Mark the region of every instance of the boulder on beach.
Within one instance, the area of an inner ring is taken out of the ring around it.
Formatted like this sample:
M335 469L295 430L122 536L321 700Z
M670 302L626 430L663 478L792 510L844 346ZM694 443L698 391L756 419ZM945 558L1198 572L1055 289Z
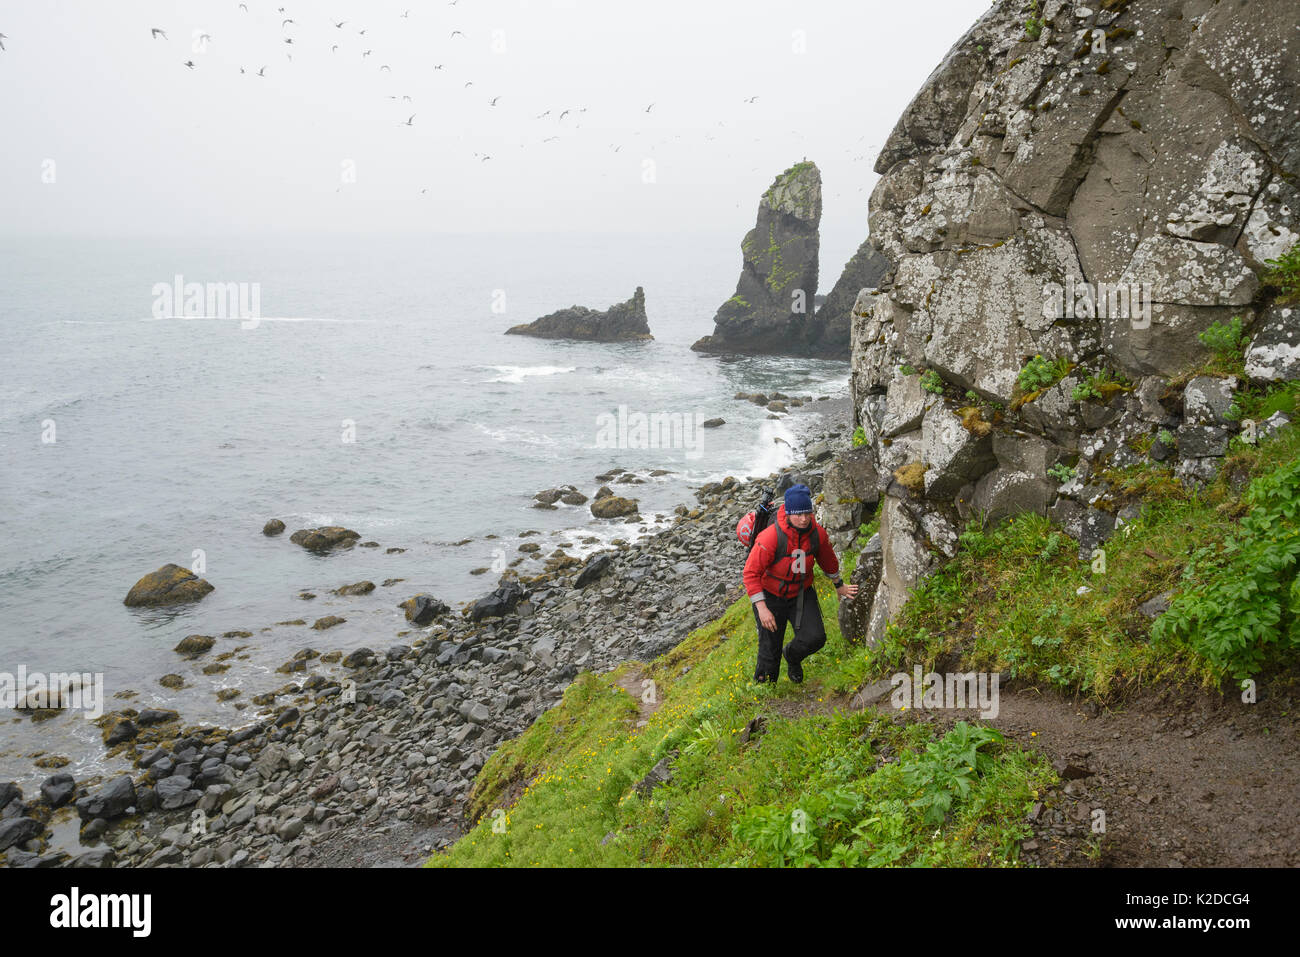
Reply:
M361 536L356 532L337 525L298 530L290 536L290 541L310 551L321 553L327 552L337 546L352 547Z
M286 527L284 522L278 519L271 519L264 525L263 532L264 535L270 537L283 533Z
M526 591L518 582L510 579L503 579L496 590L487 596L475 602L468 610L468 616L473 622L488 617L498 617L510 613L526 596Z
M339 616L329 615L316 620L311 627L314 630L324 630L345 622L347 620Z
M525 335L550 339L574 339L603 342L653 340L649 330L645 309L644 289L638 285L632 298L602 311L576 305L544 316L531 323L518 325L506 330L506 334Z
M597 518L612 518L636 514L638 510L638 502L634 500L611 494L606 496L600 497L593 501L590 507L593 516Z
M404 609L406 620L423 627L450 610L445 603L428 594L421 593L402 602L398 607Z
M212 584L200 578L187 568L169 563L139 579L125 597L124 604L128 606L167 606L200 600L215 588Z

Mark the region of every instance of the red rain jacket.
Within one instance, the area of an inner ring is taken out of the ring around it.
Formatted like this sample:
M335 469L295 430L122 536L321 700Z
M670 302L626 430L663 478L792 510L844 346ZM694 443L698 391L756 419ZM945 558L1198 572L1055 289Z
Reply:
M839 563L826 532L815 520L807 530L800 531L789 525L783 503L779 508L774 522L769 524L758 536L749 554L743 573L744 587L753 604L771 597L791 598L813 583L813 564L804 559L805 570L802 576L797 575L792 568L796 550L809 551L813 534L820 536L815 561L829 577L838 575ZM787 555L779 561L772 562L777 550L777 524L785 531L787 539Z

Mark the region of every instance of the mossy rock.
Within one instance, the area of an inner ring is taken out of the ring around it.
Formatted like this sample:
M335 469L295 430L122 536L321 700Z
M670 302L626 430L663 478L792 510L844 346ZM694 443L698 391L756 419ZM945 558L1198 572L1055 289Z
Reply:
M198 601L214 590L214 586L197 576L189 569L173 564L167 564L137 580L124 599L124 604L131 607L148 607L167 606Z

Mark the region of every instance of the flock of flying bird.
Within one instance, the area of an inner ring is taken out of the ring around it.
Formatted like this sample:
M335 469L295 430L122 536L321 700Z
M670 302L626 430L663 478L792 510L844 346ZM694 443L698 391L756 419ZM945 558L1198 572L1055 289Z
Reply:
M295 37L291 35L290 27L297 28L299 23L289 15L285 7L281 6L276 9L281 18L280 27L282 44L287 47L295 46ZM342 40L348 35L344 28L353 21L328 19L319 26L328 33L327 24L341 33L328 38ZM587 113L587 106L560 110L555 122L561 123L570 115ZM213 40L211 34L196 32L193 41L198 49L202 49ZM239 74L263 78L267 76L267 66L263 65L252 73L244 66L239 67ZM150 27L150 37L154 40L170 41L165 28ZM852 157L854 163L870 159L879 146L871 145L862 154ZM389 94L386 98L403 104L414 102L409 94ZM411 128L418 113L413 113L395 125ZM448 40L465 39L466 35L462 30L454 29L449 32ZM198 67L193 59L186 59L180 64L191 71ZM330 53L336 56L342 47L342 43L334 42L329 45ZM534 119L540 120L553 115L554 110L548 109L535 115ZM495 107L504 97L499 94L487 101L487 107ZM373 55L374 49L364 49L359 52L362 62ZM473 155L481 162L491 160L491 155L475 151ZM758 94L742 99L743 104L754 105L759 98ZM614 154L620 152L625 144L612 144L608 146ZM561 139L557 134L540 139L543 144ZM367 27L355 30L355 37L366 38ZM249 13L248 3L240 2L237 7L245 14ZM388 64L380 64L377 72L393 72ZM649 114L657 104L651 101L642 112ZM0 32L0 50L6 50L3 42L8 36ZM443 71L445 64L439 63L432 65L433 71ZM398 19L409 19L412 12L408 8ZM462 88L467 89L474 85L473 80L466 80ZM710 142L717 137L708 133L703 139ZM288 62L293 62L293 54L286 50ZM449 0L448 6L456 6L460 0ZM643 131L637 130L631 135L640 136ZM719 121L716 126L724 127L725 123ZM865 139L865 135L859 138L858 143ZM790 130L792 134L798 135L798 131ZM759 167L753 167L750 171L757 171ZM581 124L574 124L573 128L578 128ZM527 144L520 142L521 149ZM673 139L682 139L680 134ZM428 192L426 187L419 192ZM753 142L760 142L756 136ZM858 187L860 192L866 187Z

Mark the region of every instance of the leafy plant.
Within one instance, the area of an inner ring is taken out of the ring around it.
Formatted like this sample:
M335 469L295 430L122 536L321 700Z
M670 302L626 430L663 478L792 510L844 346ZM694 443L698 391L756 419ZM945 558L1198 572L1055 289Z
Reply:
M944 384L942 378L935 370L931 369L925 372L921 377L920 384L923 390L935 394L942 394L944 391Z
M1048 476L1063 484L1073 479L1076 473L1075 469L1059 462L1047 469Z
M1068 359L1060 357L1050 361L1039 354L1030 359L1017 375L1017 385L1021 393L1026 394L1043 390L1058 382L1068 374L1072 366Z
M845 784L806 796L790 811L768 805L751 806L732 823L733 836L753 850L756 864L760 866L797 867L819 866L824 863L843 867L844 860L848 847L843 840L849 837L865 802L864 796Z
M854 430L852 437L852 443L853 447L860 447L867 444L867 440L864 429L861 425Z
M706 752L714 748L722 734L722 729L711 719L705 719L700 724L691 741L684 746L684 751L689 754L698 754Z
M1172 448L1175 444L1175 436L1167 429L1161 429L1158 434L1158 439L1164 446Z
M1073 401L1082 402L1089 400L1103 401L1109 398L1114 392L1124 390L1129 387L1108 370L1104 369L1088 377L1088 378L1074 387L1072 394Z
M1039 9L1038 0L1031 0L1030 9L1030 15L1026 20L1024 24L1024 31L1027 38L1031 40L1038 40L1045 25L1045 21L1039 16Z
M1276 259L1266 261L1266 270L1262 276L1266 283L1279 289L1281 294L1276 301L1280 304L1291 304L1300 302L1300 241L1288 251Z
M899 366L899 371L905 376L915 375L918 371L912 365L905 363Z
M1243 323L1240 316L1235 316L1227 323L1216 321L1204 331L1198 334L1198 340L1219 359L1230 360L1237 358L1243 350L1246 339L1243 329Z
M1151 629L1156 641L1184 638L1203 656L1238 679L1250 676L1264 666L1272 652L1292 650L1300 646L1300 576L1300 458L1254 481L1243 499L1249 510L1237 531L1229 536L1221 549L1203 547L1195 551L1183 574L1184 588Z
M993 729L973 726L963 721L957 723L949 734L929 744L921 755L906 758L902 764L902 775L908 789L917 794L909 805L922 810L926 824L942 824L957 797L967 797L976 778L987 771L993 763L992 756L980 750L987 744L1003 742L1003 735Z

